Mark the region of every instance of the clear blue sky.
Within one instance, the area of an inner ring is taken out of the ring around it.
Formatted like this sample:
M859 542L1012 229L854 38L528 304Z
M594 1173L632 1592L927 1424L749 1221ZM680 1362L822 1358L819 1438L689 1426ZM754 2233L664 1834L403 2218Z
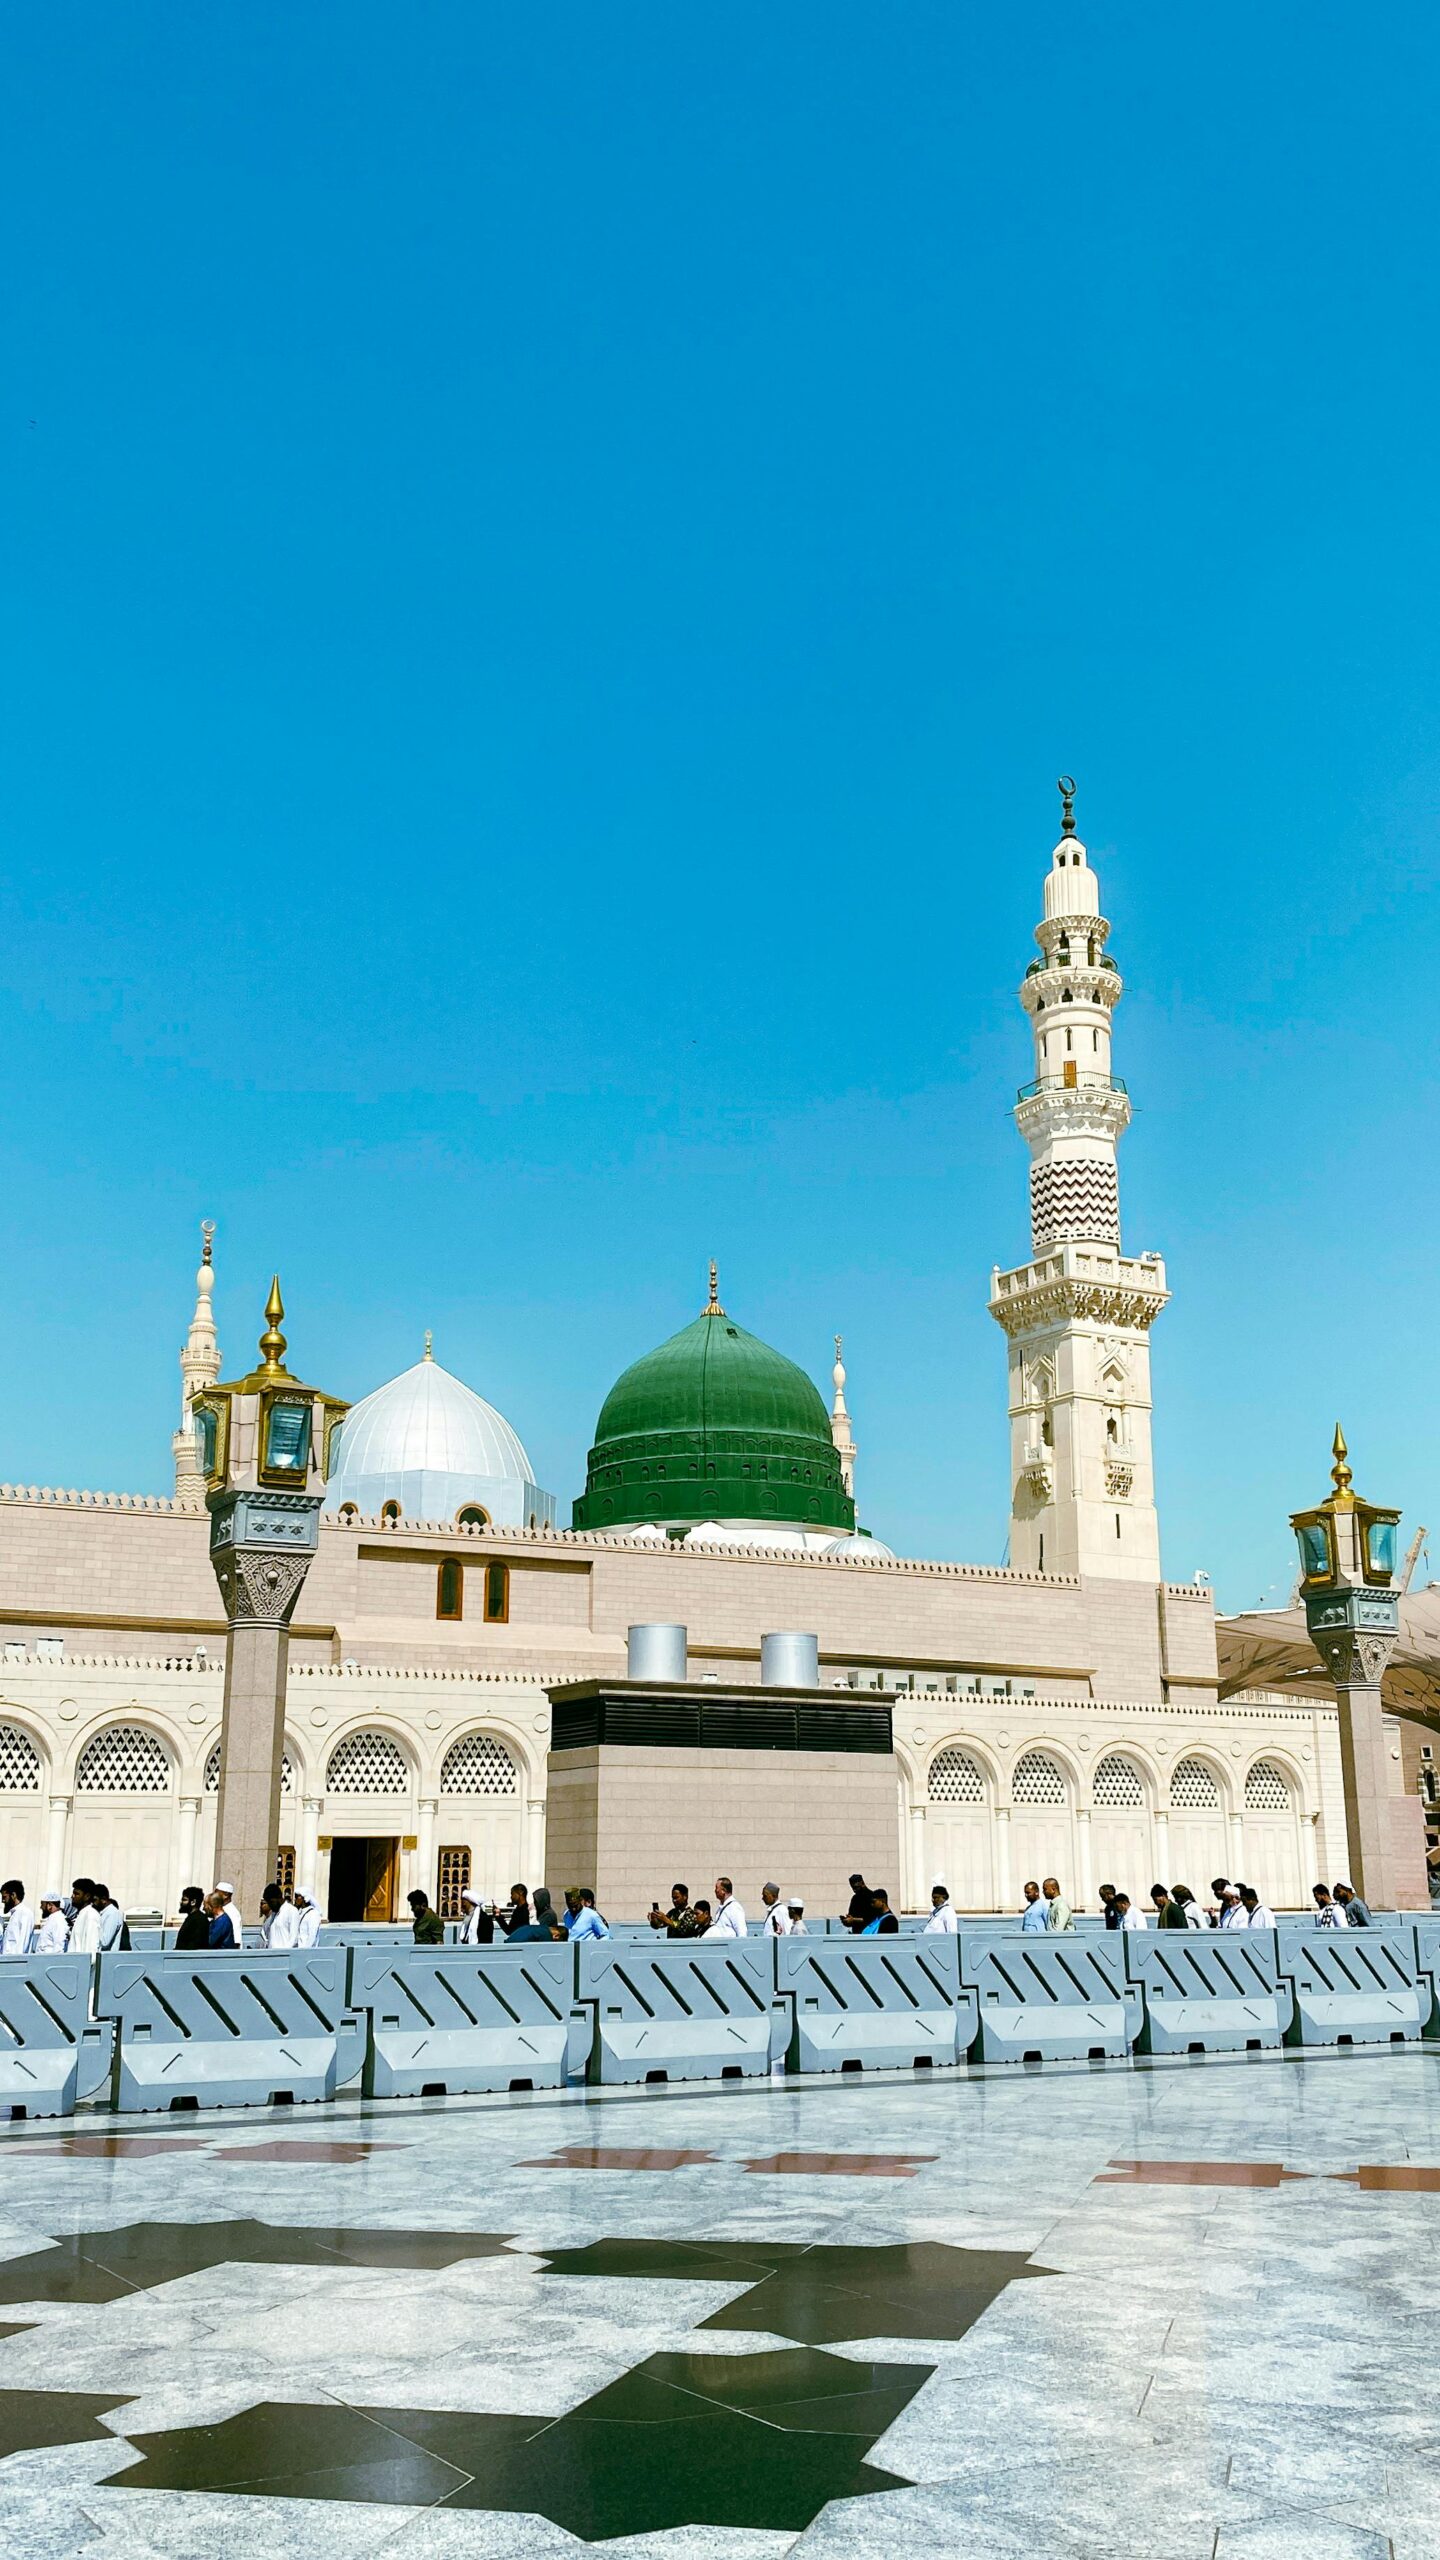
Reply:
M1025 1152L1006 1115L1030 1058L1016 997L1055 826L1054 774L1072 767L1127 986L1115 1056L1138 1106L1121 1158L1126 1241L1165 1252L1175 1297L1154 1338L1166 1570L1208 1569L1231 1605L1289 1586L1288 1509L1323 1492L1337 1412L1364 1490L1440 1527L1436 1397L1437 282L1433 123L1440 40L1433 8L741 5L65 5L10 13L0 133L7 278L1 422L0 955L4 1479L164 1491L198 1218L217 1217L222 1345L242 1363L278 1262L303 1374L356 1396L436 1341L440 1356L511 1415L568 1517L598 1403L617 1370L696 1311L714 1250L732 1314L825 1377L831 1332L846 1331L865 1517L908 1551L998 1561L1007 1531L1004 1341L984 1310L990 1267L1026 1253Z

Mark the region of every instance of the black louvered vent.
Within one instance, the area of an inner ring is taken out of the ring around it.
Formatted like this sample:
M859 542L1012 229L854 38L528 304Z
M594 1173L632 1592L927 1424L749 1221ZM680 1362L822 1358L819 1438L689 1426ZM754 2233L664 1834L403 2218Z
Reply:
M608 1688L586 1686L552 1693L552 1748L559 1751L617 1744L656 1749L889 1753L892 1748L891 1705L871 1697L863 1704L843 1705L749 1689L717 1693L639 1685Z

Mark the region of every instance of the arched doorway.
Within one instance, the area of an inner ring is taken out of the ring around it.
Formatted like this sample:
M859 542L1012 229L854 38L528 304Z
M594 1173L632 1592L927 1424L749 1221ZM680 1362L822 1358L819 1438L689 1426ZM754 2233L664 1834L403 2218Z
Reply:
M1212 1878L1228 1874L1230 1862L1226 1818L1219 1780L1213 1769L1199 1757L1189 1756L1178 1761L1172 1773L1170 1791L1170 1874L1162 1879L1168 1884L1185 1883L1202 1905L1208 1901Z
M1072 1799L1069 1783L1057 1760L1045 1750L1031 1749L1019 1755L1011 1781L1011 1898L1018 1904L1023 1883L1030 1878L1042 1883L1047 1875L1054 1874L1067 1898L1073 1900L1076 1892Z
M1257 1885L1262 1898L1273 1908L1298 1908L1302 1899L1295 1790L1288 1775L1278 1763L1264 1757L1253 1764L1246 1777L1243 1796L1244 1881Z
M463 1883L471 1882L486 1900L507 1901L511 1884L526 1875L523 1847L524 1810L519 1767L507 1744L491 1733L476 1730L457 1739L446 1751L441 1769L439 1819L439 1860L440 1906L445 1915L459 1917L458 1895Z
M326 1911L333 1922L387 1922L397 1917L402 1839L415 1839L411 1769L399 1742L381 1730L361 1730L343 1738L331 1753L326 1772L326 1805L322 1819L331 1836Z
M22 1727L0 1722L0 1867L5 1877L16 1876L24 1881L32 1908L38 1910L37 1894L48 1880L39 1873L45 1843L42 1832L42 1765L38 1747Z
M1139 1766L1124 1753L1109 1753L1096 1764L1093 1781L1093 1856L1096 1886L1104 1881L1129 1894L1136 1908L1148 1911L1150 1886L1154 1882L1152 1828L1145 1781Z
M75 1875L106 1881L123 1908L170 1910L172 1903L171 1863L175 1851L174 1766L168 1747L158 1735L137 1723L121 1722L103 1729L85 1745L75 1769L72 1843L66 1876L43 1881L68 1885Z
M928 1907L930 1885L937 1879L944 1883L957 1910L992 1911L996 1906L993 1866L993 1816L989 1786L982 1767L972 1754L955 1745L942 1749L931 1763L928 1780L928 1807L924 1827L927 1876L917 1879L919 1907Z

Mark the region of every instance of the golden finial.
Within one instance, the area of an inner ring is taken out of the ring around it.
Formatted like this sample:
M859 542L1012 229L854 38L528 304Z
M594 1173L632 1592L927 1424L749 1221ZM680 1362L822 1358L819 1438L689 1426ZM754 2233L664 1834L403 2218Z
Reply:
M211 1266L213 1259L213 1240L216 1229L216 1223L212 1218L201 1221L202 1247L202 1266Z
M718 1293L718 1263L712 1258L709 1264L709 1298L706 1306L702 1313L708 1316L724 1318L726 1312L719 1302Z
M272 1376L283 1371L283 1356L287 1347L286 1337L278 1329L285 1312L277 1273L272 1279L272 1287L266 1307L267 1329L260 1339L259 1347L263 1357L265 1371Z
M1348 1451L1342 1428L1337 1421L1332 1450L1334 1464L1332 1468L1332 1484L1337 1495L1349 1494L1352 1486L1352 1471L1348 1463Z
M1074 801L1076 789L1075 778L1070 775L1061 775L1056 782L1062 798L1062 836L1073 837L1075 833L1074 814Z
M433 1336L431 1328L426 1328L424 1336L424 1351L423 1356L425 1361L433 1361Z

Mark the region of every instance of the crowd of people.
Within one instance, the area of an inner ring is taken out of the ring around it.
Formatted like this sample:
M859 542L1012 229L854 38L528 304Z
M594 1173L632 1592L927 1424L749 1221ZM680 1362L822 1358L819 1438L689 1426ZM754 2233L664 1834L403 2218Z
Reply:
M99 1953L131 1945L125 1914L106 1883L79 1876L66 1894L49 1890L33 1908L19 1878L0 1884L0 1954ZM612 1934L590 1887L570 1887L557 1912L549 1888L516 1882L505 1905L486 1900L468 1885L461 1894L460 1944L563 1942ZM1202 1907L1186 1884L1152 1884L1148 1909L1108 1882L1098 1888L1106 1930L1272 1928L1276 1915L1253 1885L1214 1878L1210 1902ZM668 1909L651 1902L649 1928L670 1940L745 1937L750 1925L728 1875L716 1878L712 1897L692 1897L685 1882L672 1884ZM243 1920L232 1885L222 1880L209 1892L194 1884L183 1890L175 1946L182 1951L235 1951L243 1944ZM274 1952L313 1946L318 1939L323 1916L312 1886L269 1884L262 1893L259 1921L263 1944ZM886 1889L855 1873L841 1924L857 1938L897 1933L900 1925ZM1022 1933L1072 1930L1075 1915L1056 1877L1026 1881L1018 1920ZM1371 1910L1348 1882L1337 1882L1332 1890L1319 1882L1312 1888L1315 1926L1333 1930L1371 1927ZM804 1899L769 1881L762 1887L760 1933L772 1937L807 1934ZM408 1896L415 1944L443 1944L447 1924L419 1888ZM954 1934L959 1924L948 1890L936 1883L924 1934Z
M1106 1930L1185 1929L1196 1931L1275 1927L1276 1915L1253 1885L1215 1877L1211 1884L1212 1902L1202 1906L1187 1885L1154 1883L1150 1889L1150 1909L1133 1904L1128 1893L1107 1882L1099 1886L1099 1899ZM1056 1878L1026 1881L1019 1918L1022 1933L1074 1929L1074 1915ZM1363 1928L1373 1925L1369 1907L1348 1882L1337 1882L1332 1891L1320 1882L1312 1888L1317 1928ZM932 1898L938 1910L949 1905L943 1887L936 1887Z

